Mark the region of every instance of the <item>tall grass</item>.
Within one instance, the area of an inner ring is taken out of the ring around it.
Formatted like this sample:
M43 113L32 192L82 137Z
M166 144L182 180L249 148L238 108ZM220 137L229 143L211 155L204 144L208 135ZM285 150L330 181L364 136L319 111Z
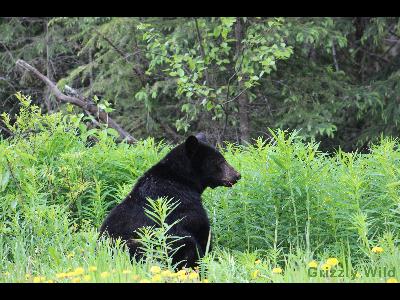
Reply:
M307 274L307 264L311 259L323 260L330 256L338 257L341 267L350 269L356 266L377 266L383 263L399 268L400 186L400 152L397 140L382 137L380 144L372 145L369 154L337 152L331 156L318 150L318 144L304 141L298 132L289 133L278 130L271 132L273 138L268 141L259 139L246 146L225 144L221 150L226 158L242 175L242 179L232 188L207 189L202 197L212 225L213 251L204 258L200 266L200 279L207 277L210 281L235 282L262 281L323 281L327 278L310 278ZM101 272L130 269L140 278L147 276L152 262L132 263L123 245L110 245L106 239L97 244L97 230L110 209L125 198L137 179L171 149L172 145L149 138L132 145L115 142L115 132L109 129L87 129L82 115L68 113L42 114L38 108L30 104L30 99L18 94L22 106L15 125L9 127L15 136L0 142L0 270L4 275L0 281L24 281L27 272L33 276L43 274L52 279L56 274L82 266L96 266L99 273L93 273L93 281L130 281L129 273L100 277ZM270 275L273 267L285 268L283 274ZM381 246L385 251L381 254L371 253L373 246ZM3 115L4 122L8 123L8 115ZM256 259L261 259L261 264L254 265Z
M382 139L380 145L373 145L370 154L346 153L339 151L332 156L319 152L317 143L303 143L300 136L296 133L287 134L282 131L272 133L274 138L269 142L258 140L254 144L243 147L227 145L224 154L228 161L242 173L242 179L230 190L224 189L206 190L204 201L210 213L214 235L217 243L225 247L242 251L252 251L257 250L274 255L278 251L285 254L296 248L304 249L308 255L328 253L339 255L349 251L354 259L362 259L371 256L370 249L376 244L389 243L388 236L397 244L400 221L399 179L400 155L397 141L388 138Z

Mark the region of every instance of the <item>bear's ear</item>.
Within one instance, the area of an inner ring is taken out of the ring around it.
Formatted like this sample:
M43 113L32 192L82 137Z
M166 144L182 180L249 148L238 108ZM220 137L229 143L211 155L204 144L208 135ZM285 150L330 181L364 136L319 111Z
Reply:
M204 142L204 143L208 143L207 139L204 133L201 132L195 135L198 140Z
M186 139L185 144L186 151L189 157L193 156L193 154L197 151L199 144L198 138L195 136L191 135Z

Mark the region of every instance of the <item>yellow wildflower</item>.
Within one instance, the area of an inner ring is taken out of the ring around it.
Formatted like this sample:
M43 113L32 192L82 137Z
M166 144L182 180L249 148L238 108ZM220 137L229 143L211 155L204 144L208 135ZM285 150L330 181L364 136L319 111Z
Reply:
M321 269L326 271L330 270L332 266L330 264L324 263L321 267Z
M61 273L57 273L56 276L58 278L63 278L67 276L67 274L63 272Z
M261 263L261 260L259 259L258 258L255 262L256 265Z
M195 272L191 272L189 275L189 279L194 280L194 279L198 279L199 276L198 273Z
M182 281L185 281L187 278L187 276L185 275L178 275L178 279Z
M75 269L74 272L75 275L80 275L84 273L84 268L80 267L79 267Z
M152 277L151 281L154 282L161 282L162 278L160 274L156 274Z
M312 260L312 261L308 263L308 267L311 268L317 268L318 267L318 263L314 260Z
M178 275L176 276L181 276L186 275L186 271L185 270L181 270L176 273Z
M142 283L149 283L151 282L147 279L143 279L138 282Z
M45 283L54 283L54 281L52 280L49 280L45 281Z
M203 279L203 281L201 282L205 283L209 283L209 280L207 279Z
M154 274L160 273L161 272L161 268L158 266L153 266L150 268L150 272Z
M41 276L36 276L33 278L33 282L35 283L39 283L45 280L45 277Z
M356 278L361 278L362 276L358 271L355 275Z
M132 279L136 281L140 278L139 276L135 274L135 275L132 276Z
M83 278L84 281L90 281L91 280L91 276L89 275L85 275Z
M73 258L75 255L75 253L73 252L71 252L67 254L67 258Z
M95 266L91 266L88 268L89 272L95 272L97 269L97 267Z
M103 271L100 275L101 278L105 278L110 276L110 273L106 271L104 273Z
M259 270L255 270L252 274L252 278L254 279L258 277L260 272Z
M172 273L170 270L165 270L161 272L161 276L166 277L170 277Z
M124 270L123 269L122 274L130 274L131 272L131 270Z
M329 266L334 266L338 265L339 262L337 258L328 258L326 262L326 264L331 265Z
M389 283L398 283L397 279L392 277L390 278L388 278L386 282Z
M282 269L280 267L276 267L272 269L272 273L277 274L278 274L282 273Z
M370 250L374 253L378 253L378 254L383 252L385 250L381 247L377 246L374 247Z
M73 278L71 281L74 283L78 283L82 280L79 278Z

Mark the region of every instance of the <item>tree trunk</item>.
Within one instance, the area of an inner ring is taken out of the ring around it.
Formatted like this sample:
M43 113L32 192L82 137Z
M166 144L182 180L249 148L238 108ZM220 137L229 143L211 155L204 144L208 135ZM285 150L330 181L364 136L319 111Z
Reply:
M250 136L249 135L249 124L248 107L249 103L248 96L247 92L243 92L238 99L238 106L239 111L238 116L239 120L239 124L240 142L242 143L249 140ZM244 25L242 20L239 16L236 19L235 29L236 47L236 59L237 61L242 53L242 42L244 34ZM241 91L244 89L243 79L238 81L239 91Z
M46 20L45 25L45 43L46 63L46 75L51 81L55 81L53 79L50 63L51 65L50 50L50 41L48 23L49 20ZM52 112L52 105L51 101L52 93L51 95L51 90L46 84L45 89L44 96L44 100L46 107L48 113Z
M355 43L357 51L355 57L356 62L359 66L359 77L362 83L364 80L365 65L365 60L366 56L365 52L360 50L362 49L361 40L368 22L369 22L369 18L367 17L356 17L353 21L356 30L355 31Z

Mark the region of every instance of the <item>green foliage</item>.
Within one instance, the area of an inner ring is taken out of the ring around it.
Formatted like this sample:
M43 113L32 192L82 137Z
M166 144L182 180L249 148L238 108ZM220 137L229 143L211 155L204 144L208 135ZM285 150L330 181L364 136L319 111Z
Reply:
M369 142L377 142L382 133L386 136L397 136L399 132L397 96L399 88L399 18L395 17L266 17L246 17L165 18L161 17L144 18L137 17L25 18L0 18L0 75L0 110L9 113L13 124L19 104L12 95L19 91L33 96L34 102L47 112L63 110L65 106L55 100L43 83L28 72L23 72L15 67L15 61L21 57L63 87L67 84L93 100L97 94L99 102L122 127L137 138L151 136L176 142L190 131L205 131L213 142L231 141L243 143L259 136L270 138L267 128L298 130L309 140L318 140L325 151L341 148L347 151L367 148ZM10 135L0 122L1 135Z
M180 262L173 264L172 257L182 246L177 247L173 244L186 237L173 236L169 234L170 229L182 220L176 220L170 224L167 224L166 220L168 216L179 204L178 202L173 202L173 198L169 200L162 198L154 200L148 198L148 207L144 208L146 215L157 225L140 228L137 232L139 238L137 240L141 245L139 248L144 255L147 262L156 263L160 264L165 267L171 269L175 269Z
M196 30L197 34L190 34L190 40L180 32L188 30L179 26L171 36L163 34L162 29L148 23L141 23L138 27L147 45L147 57L150 61L147 74L160 73L160 69L176 82L176 98L185 98L181 107L184 116L176 121L176 126L178 131L182 129L186 132L189 128L191 122L197 119L201 110L212 111L214 120L221 119L227 113L225 104L244 91L241 86L248 90L259 84L264 74L268 74L276 69L276 61L288 59L292 53L292 48L286 45L283 38L275 33L282 26L283 18L277 18L248 25L246 37L239 41L243 48L240 53L235 46L236 40L233 36L236 18L213 18L209 20L199 20L195 19L188 24ZM236 73L230 78L217 76L231 69ZM188 41L195 43L197 38L197 44L195 49L187 46ZM148 85L140 93L150 93ZM157 94L152 94L152 98L156 98ZM237 80L231 81L234 76Z
M371 246L381 242L382 237L387 233L397 233L399 224L398 205L398 190L387 191L387 186L395 186L398 180L399 156L397 141L383 138L379 145L374 145L369 154L345 153L341 151L331 157L319 151L317 144L301 142L301 138L295 133L288 135L281 131L276 133L270 132L273 136L272 142L268 143L259 139L255 144L242 148L232 145L227 146L225 156L242 174L242 180L232 189L225 191L217 189L206 192L204 201L210 212L216 242L228 248L244 251L275 251L279 249L286 253L295 246L317 253L325 251L339 255L343 245L349 244L353 258L362 258L369 254ZM244 235L248 240L243 240Z
M199 275L193 274L193 278L207 279L213 282L288 282L327 281L322 277L311 278L307 273L307 265L313 258L321 263L329 257L337 257L341 268L359 271L366 267L399 267L399 213L400 151L397 140L384 138L372 146L369 154L338 152L331 157L320 151L317 144L305 142L298 132L289 133L278 130L269 132L273 138L269 141L259 138L252 144L243 146L227 143L222 150L225 157L242 175L242 179L232 188L207 189L202 197L212 225L213 250L204 257L200 265ZM137 178L171 149L171 145L156 143L150 138L133 145L115 143L115 137L105 129L94 129L89 133L79 116L69 113L44 114L27 98L18 94L22 109L15 123L9 127L15 136L0 142L0 282L32 281L34 276L45 276L61 282L70 282L71 274L81 267L87 272L91 266L96 266L98 271L90 274L92 282L137 282L144 278L161 280L151 273L150 266L159 265L173 272L169 252L174 250L171 242L182 237L171 237L168 232L172 225L166 222L168 214L178 203L163 199L149 200L147 212L159 226L142 230L143 249L148 259L133 264L125 247L120 241L113 245L105 238L98 240L98 229L107 212L128 194ZM386 280L385 275L358 279L368 282ZM372 247L380 245L385 250L381 255L371 252ZM272 274L273 267L285 268L282 274ZM189 280L189 275L184 273L182 279L174 276L167 280ZM98 141L94 144L89 140L94 135ZM2 117L7 124L7 114ZM343 281L352 281L356 279L347 278ZM260 258L261 263L253 263ZM334 278L329 281L343 280Z

